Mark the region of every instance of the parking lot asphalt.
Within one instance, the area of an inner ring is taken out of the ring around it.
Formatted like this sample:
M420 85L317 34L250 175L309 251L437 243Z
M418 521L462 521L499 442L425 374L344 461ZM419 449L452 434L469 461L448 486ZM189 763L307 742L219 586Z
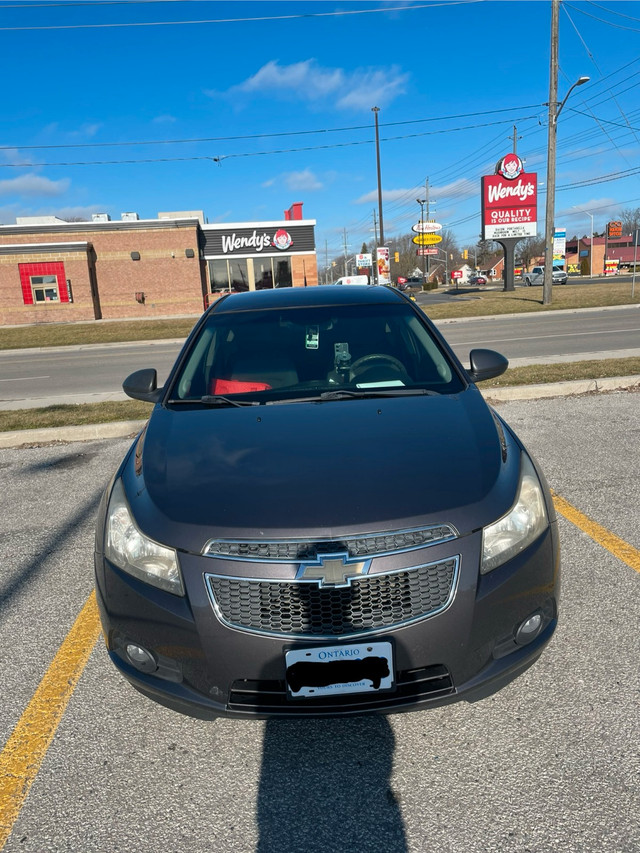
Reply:
M0 794L22 769L27 779L12 810L0 796L0 829L5 831L4 853L120 853L186 850L196 853L562 853L637 853L640 849L638 719L638 650L640 530L637 521L640 481L638 393L613 393L501 402L496 407L540 462L560 506L563 576L560 624L553 641L538 663L500 693L474 705L461 704L409 714L341 720L197 721L169 712L134 692L111 666L102 643L90 632L79 642L84 655L73 672L57 669L91 592L94 520L100 494L130 443L125 438L0 451L3 485L0 491L0 669L2 673ZM54 674L60 691L58 714L45 732L42 718L52 715ZM22 735L24 768L18 766L15 735ZM31 709L32 728L20 726ZM627 555L609 543L626 543ZM580 512L575 521L566 506Z

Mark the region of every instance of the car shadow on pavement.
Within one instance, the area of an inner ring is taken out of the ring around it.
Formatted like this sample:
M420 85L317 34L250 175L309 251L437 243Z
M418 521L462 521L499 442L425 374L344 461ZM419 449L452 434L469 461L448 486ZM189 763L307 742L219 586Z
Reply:
M257 806L259 841L256 853L282 853L286 851L303 851L307 853L344 853L347 849L364 853L406 853L407 847L400 808L390 782L395 743L394 734L386 717L381 715L341 719L269 720L265 726L264 745Z

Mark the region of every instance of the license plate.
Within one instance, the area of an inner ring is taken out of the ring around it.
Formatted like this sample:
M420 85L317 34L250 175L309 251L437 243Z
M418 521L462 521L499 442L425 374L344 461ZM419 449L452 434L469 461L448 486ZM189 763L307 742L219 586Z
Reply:
M292 650L285 653L285 659L288 694L290 698L324 697L345 694L378 692L392 689L394 685L394 674L392 646L390 642L364 642L359 644L341 645Z

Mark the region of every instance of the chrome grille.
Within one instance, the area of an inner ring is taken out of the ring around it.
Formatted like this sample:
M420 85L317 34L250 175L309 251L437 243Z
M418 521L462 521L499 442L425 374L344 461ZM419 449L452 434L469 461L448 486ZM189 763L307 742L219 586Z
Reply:
M458 537L455 529L447 524L421 528L347 537L340 540L317 539L268 541L256 540L236 540L218 539L209 541L203 551L203 556L262 561L292 562L315 558L319 550L325 553L334 551L348 553L350 557L379 556L395 553L445 542Z
M247 631L280 636L303 637L341 637L389 629L436 614L447 607L453 598L458 574L459 556L446 560L386 574L376 574L352 579L348 587L322 588L316 582L251 579L205 574L208 588L217 616L229 626Z

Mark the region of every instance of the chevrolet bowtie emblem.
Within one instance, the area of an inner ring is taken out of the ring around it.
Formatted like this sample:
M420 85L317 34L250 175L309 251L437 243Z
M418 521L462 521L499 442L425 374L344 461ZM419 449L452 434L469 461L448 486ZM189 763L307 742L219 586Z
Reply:
M298 580L318 580L321 587L341 587L348 586L353 578L367 574L372 560L356 561L350 562L347 553L341 554L323 555L319 554L316 561L301 564L296 576Z

